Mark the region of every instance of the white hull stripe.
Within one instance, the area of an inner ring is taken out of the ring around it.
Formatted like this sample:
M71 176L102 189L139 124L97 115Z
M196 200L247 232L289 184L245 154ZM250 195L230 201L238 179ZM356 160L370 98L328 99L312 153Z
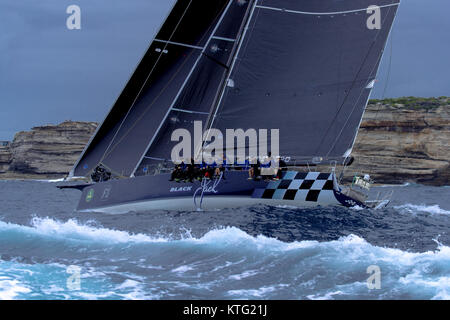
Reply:
M256 5L257 8L271 10L283 12L300 14L311 15L334 15L351 13L362 12L366 12L367 8L351 10L346 11L332 12L308 12L292 10L281 8L272 7ZM392 4L380 6L379 7L381 8L390 7L399 5L399 3L396 3Z
M139 212L147 212L153 210L190 210L195 211L199 210L195 206L192 197L187 197L183 198L176 198L152 200L146 200L135 202L96 208L79 210L79 212L103 212L111 214L125 214L132 211ZM202 210L218 210L226 208L235 208L262 204L265 205L292 205L300 207L314 207L318 205L326 206L339 204L336 200L332 201L318 202L295 201L278 199L260 199L248 197L228 196L205 196L202 206Z

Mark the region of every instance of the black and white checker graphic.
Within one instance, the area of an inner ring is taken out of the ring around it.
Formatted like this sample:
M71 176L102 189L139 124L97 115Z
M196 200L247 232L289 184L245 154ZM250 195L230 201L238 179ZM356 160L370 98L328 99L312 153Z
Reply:
M326 202L335 199L333 189L333 173L307 172L286 171L288 172L283 173L282 179L275 181L271 181L265 189L256 189L252 197L266 199L290 200L316 202Z

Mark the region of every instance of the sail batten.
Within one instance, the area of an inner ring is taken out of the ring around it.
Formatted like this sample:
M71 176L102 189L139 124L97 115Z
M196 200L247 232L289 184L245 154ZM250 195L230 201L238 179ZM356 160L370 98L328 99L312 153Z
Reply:
M166 115L168 110L206 44L219 19L230 0L216 0L212 1L194 0L178 0L153 41L122 92L109 113L99 128L72 171L70 176L88 176L100 163L117 175L124 176L130 176L141 158L151 138Z
M182 85L177 93L166 114L157 129L154 133L149 143L138 162L133 170L132 175L134 175L136 171L141 164L143 160L155 141L164 125L165 125L166 121L176 105L180 96L181 96L186 86L189 82L199 63L201 59L205 54L206 49L210 44L211 40L215 34L217 30L224 18L233 2L234 1L229 1L219 20L216 24L207 41L205 46L202 50L201 54L196 60L193 66Z
M193 134L194 122L201 122L203 130L205 129L217 102L218 97L224 86L231 62L235 54L237 45L237 39L242 31L244 22L249 13L250 4L254 1L231 0L205 45L205 49L202 53L193 70L174 102L153 138L135 171L135 175L148 174L150 167L160 165L153 158L163 158L170 162L171 152L176 143L170 140L172 133L178 129L184 129L189 131Z
M279 130L279 154L297 164L345 161L351 152L371 92L373 88L383 52L399 5L399 0L301 0L178 0L125 88L72 171L71 176L88 176L100 163L118 176L130 176L148 174L151 166L170 160L171 151L176 143L170 139L175 129L186 129L193 133L194 122L201 121L202 129L217 128L223 133L228 129ZM378 27L369 25L374 10L378 10L381 20ZM270 136L265 141L269 151L272 144ZM247 143L246 150L255 147Z
M258 0L240 51L230 74L229 79L233 85L226 88L220 103L214 115L211 127L224 131L229 128L280 130L280 154L298 164L324 162L343 161L354 142L372 87L368 85L375 79L384 47L394 19L399 2L391 0L317 1ZM380 28L368 28L372 5L377 5L381 15ZM255 147L247 144L246 149ZM268 138L268 148L272 144Z

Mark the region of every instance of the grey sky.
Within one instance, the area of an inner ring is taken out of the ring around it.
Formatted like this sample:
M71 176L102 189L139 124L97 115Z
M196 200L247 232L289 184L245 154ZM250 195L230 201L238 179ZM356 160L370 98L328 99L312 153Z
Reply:
M28 130L34 126L66 120L101 121L122 89L175 0L0 0L0 140L10 140L18 130ZM420 96L432 96L449 95L450 18L450 0L403 0L394 28L392 66L386 97L411 95ZM82 10L82 30L69 31L66 27L66 8L71 4L78 4ZM391 47L387 48L377 86L372 97L379 97L383 95Z

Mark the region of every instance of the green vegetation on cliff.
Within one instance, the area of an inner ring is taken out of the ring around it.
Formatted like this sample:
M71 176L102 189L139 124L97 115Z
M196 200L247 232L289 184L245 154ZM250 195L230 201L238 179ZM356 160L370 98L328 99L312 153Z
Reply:
M371 104L377 104L379 103L383 105L389 105L396 108L419 109L425 109L427 110L441 107L442 106L448 106L450 103L450 98L444 96L435 98L435 97L428 98L418 97L413 97L412 96L408 97L390 98L379 100L381 99L373 99L368 102Z

